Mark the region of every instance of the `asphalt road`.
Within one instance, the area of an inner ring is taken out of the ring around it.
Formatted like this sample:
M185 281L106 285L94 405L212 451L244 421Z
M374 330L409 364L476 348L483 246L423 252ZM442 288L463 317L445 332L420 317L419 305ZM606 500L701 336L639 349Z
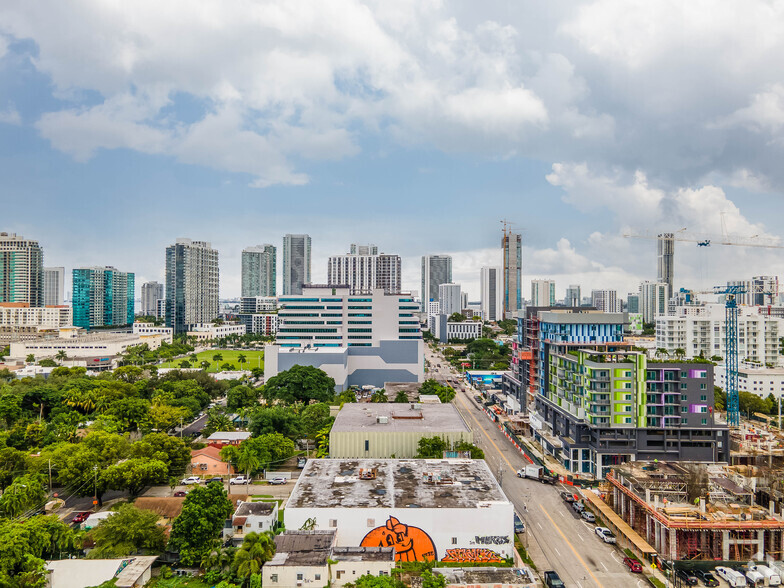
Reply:
M458 392L454 402L457 408L474 433L474 443L482 448L489 466L500 480L503 489L526 525L526 532L520 536L539 571L556 570L567 587L627 588L649 586L639 575L630 573L622 563L623 555L618 549L604 543L594 534L594 525L584 521L561 499L560 492L573 490L560 485L552 486L526 479L517 478L516 471L528 463L479 407L470 395L470 389L468 393ZM457 376L440 356L434 355L428 347L425 355L431 366L426 377L441 380Z

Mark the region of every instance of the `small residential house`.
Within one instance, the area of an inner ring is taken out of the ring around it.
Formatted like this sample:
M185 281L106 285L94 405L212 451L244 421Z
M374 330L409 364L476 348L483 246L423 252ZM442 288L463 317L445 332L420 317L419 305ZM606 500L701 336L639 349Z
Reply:
M266 587L285 588L295 588L310 585L314 588L327 585L340 587L364 575L382 576L389 575L395 564L395 547L335 547L336 530L316 530L314 531L288 531L275 537L276 549L275 556L262 569L262 585Z
M208 437L207 442L209 446L217 447L219 449L227 445L239 446L242 442L251 437L251 432L233 431L229 432L223 431L224 432L217 431Z
M208 476L219 476L232 475L235 473L234 468L227 463L222 461L220 457L220 448L212 445L209 445L202 449L196 450L191 453L191 471L193 475Z
M251 532L262 533L268 531L274 531L278 522L278 502L241 502L238 506L232 517L232 528L230 532L223 534L228 536L231 533L233 544L238 545L243 542L245 535Z
M115 514L116 511L103 511L90 514L86 520L80 525L83 530L88 530L94 528L104 520Z
M184 503L185 497L139 497L134 501L134 506L139 509L153 512L159 516L158 525L167 527L171 525L176 517L181 513Z

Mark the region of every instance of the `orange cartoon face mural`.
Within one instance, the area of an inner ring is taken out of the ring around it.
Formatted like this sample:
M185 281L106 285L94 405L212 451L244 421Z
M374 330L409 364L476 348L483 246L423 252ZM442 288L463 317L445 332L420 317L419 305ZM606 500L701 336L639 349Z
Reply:
M405 562L416 561L429 561L436 560L436 551L434 543L428 534L420 528L406 525L401 523L394 517L390 517L386 522L385 526L377 527L370 531L363 539L360 545L364 547L371 547L384 546L389 547L394 546L396 551L396 560Z

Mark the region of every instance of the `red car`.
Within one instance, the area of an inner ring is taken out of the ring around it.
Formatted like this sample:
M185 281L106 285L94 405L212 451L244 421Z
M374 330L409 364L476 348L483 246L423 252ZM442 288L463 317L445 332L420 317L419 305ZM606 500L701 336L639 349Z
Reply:
M82 512L75 514L72 520L72 523L76 524L80 524L84 522L92 513L91 511L84 511L86 512Z
M635 559L628 557L623 558L623 563L628 567L631 572L636 573L642 573L642 566L640 562Z
M183 491L177 491L172 495L175 497L185 497L187 494L187 492Z

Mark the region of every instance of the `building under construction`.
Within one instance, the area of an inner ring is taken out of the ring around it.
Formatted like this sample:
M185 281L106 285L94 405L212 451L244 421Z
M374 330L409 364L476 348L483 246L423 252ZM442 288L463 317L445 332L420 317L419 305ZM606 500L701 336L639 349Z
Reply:
M610 485L607 499L614 511L657 551L661 558L671 560L701 560L742 561L771 559L782 560L784 553L784 527L782 483L782 472L747 466L730 466L718 464L633 462L615 468L607 477Z

